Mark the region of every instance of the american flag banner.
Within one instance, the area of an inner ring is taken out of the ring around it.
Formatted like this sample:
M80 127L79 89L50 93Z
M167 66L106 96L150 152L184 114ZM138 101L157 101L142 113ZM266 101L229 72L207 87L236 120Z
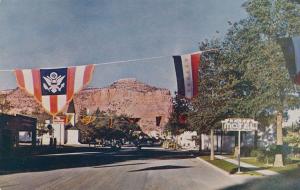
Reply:
M278 40L278 41L281 46L286 62L286 66L292 79L293 79L295 84L300 85L300 36L296 36L298 37L288 38L283 38Z
M53 116L62 111L65 107L72 99L74 94L78 92L86 86L91 80L94 68L94 65L85 65L83 66L77 66L65 68L41 69L16 69L15 72L17 83L19 87L35 97L36 101L40 103L49 114L53 115Z
M187 98L192 98L198 95L198 79L199 81L198 73L201 57L201 52L194 52L196 53L182 55L180 56L173 56L176 74L177 79L178 95L183 96Z

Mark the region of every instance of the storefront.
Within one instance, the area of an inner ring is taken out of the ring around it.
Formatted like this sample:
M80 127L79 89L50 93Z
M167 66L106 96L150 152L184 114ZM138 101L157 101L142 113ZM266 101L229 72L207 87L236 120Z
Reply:
M14 115L2 114L1 112L0 117L0 150L10 150L14 147L20 146L19 145L19 134L22 132L27 132L27 134L30 134L31 143L32 147L36 145L36 133L37 119L35 118L30 117L22 115Z

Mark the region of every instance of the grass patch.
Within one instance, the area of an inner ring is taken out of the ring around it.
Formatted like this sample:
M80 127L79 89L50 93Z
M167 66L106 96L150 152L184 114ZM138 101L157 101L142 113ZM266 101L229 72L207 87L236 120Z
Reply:
M271 167L270 170L280 173L286 173L293 170L300 168L299 166L300 162L298 163L288 164L283 167Z
M230 174L234 174L236 173L238 169L237 165L231 163L224 160L219 159L215 158L215 160L210 160L210 156L201 156L199 157L206 161L223 170L229 173ZM243 172L245 174L252 175L256 175L260 176L262 175L254 171L250 171L249 169L241 167L241 172Z
M223 160L218 159L212 160L210 160L210 156L201 156L201 158L210 163L228 172L228 173L232 173L230 174L234 173L235 169L237 168L236 165L233 164Z
M296 158L297 159L293 159L293 162L289 164L287 164L283 167L277 167L269 166L263 163L257 161L255 157L248 157L246 158L241 158L241 161L246 163L254 165L260 168L265 169L271 170L280 173L286 173L293 170L300 168L300 160Z
M254 157L242 157L241 160L241 162L244 162L255 166L263 169L267 169L271 167L272 166L269 166L261 162L257 161L258 160Z

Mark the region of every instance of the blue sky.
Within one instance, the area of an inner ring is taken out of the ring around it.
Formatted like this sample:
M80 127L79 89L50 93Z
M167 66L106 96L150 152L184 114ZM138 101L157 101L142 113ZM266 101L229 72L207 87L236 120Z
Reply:
M198 50L198 43L208 38L223 36L228 28L227 20L237 21L245 17L246 13L241 6L245 0L109 0L2 0L0 4L0 69L29 68L58 67L134 59L166 55L170 57L159 59L110 65L97 66L94 75L91 87L103 87L121 78L136 78L141 81L155 86L176 90L176 78L173 64L172 55L188 53ZM14 76L11 72L0 72L0 89L8 89L17 87ZM219 35L215 31L220 31Z

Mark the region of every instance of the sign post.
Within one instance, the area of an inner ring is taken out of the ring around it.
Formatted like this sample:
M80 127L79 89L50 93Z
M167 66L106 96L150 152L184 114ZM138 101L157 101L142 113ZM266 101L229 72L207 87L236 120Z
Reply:
M238 173L240 173L241 172L240 167L240 162L241 144L241 131L256 131L258 127L258 122L252 119L242 118L230 118L222 121L221 120L222 125L222 129L225 131L238 131L238 157L237 155L238 163Z
M241 146L241 132L239 129L238 134L238 173L242 172L240 170L240 154L241 150L240 152Z

